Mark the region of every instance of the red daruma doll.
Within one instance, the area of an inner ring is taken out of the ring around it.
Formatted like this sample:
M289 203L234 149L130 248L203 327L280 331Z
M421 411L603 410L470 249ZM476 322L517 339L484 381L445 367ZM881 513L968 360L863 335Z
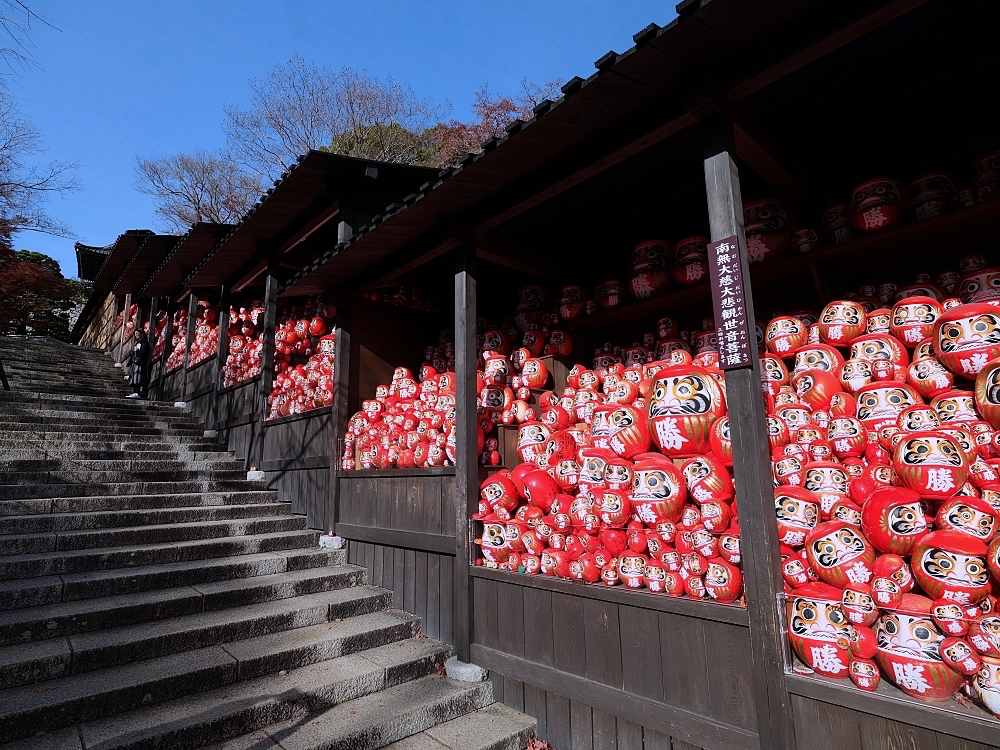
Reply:
M648 413L652 438L664 454L672 458L684 458L709 452L711 429L716 419L726 414L725 398L715 378L706 370L692 366L675 366L659 371L649 399Z

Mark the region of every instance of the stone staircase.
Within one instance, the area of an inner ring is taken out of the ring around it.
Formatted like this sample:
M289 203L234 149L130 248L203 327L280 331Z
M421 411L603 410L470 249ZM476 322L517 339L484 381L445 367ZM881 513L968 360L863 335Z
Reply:
M444 675L449 645L421 636L419 617L391 608L392 592L366 584L365 568L346 564L344 552L319 548L317 533L260 482L247 481L243 467L187 414L169 405L123 399L123 375L103 354L42 339L0 338L0 353L12 390L0 392L0 705L0 750L95 750L162 748L276 749L523 750L536 727L533 719L494 702L490 682L458 682Z

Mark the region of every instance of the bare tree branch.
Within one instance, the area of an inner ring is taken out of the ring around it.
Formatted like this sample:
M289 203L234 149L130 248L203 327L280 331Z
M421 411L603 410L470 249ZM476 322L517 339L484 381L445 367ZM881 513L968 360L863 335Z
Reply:
M408 85L395 83L391 78L384 81L347 67L337 72L308 63L297 55L283 65L276 66L265 78L250 81L253 94L248 110L227 105L223 127L228 141L226 156L263 179L273 180L295 163L297 157L311 149L325 149L358 157L408 163L420 161L425 145L420 137L448 108L436 107L430 100L419 99Z
M78 189L78 183L70 172L78 166L74 162L56 161L43 165L28 164L29 157L42 152L40 134L32 123L22 117L9 97L0 92L0 233L8 238L15 232L27 230L68 237L73 236L71 230L64 224L47 215L42 206L50 193L64 194Z
M205 151L198 151L191 155L182 154L156 159L136 157L136 189L155 198L157 203L156 213L168 231L179 234L185 232L193 224L202 221L221 223L238 223L262 191L259 177L247 173L231 160Z

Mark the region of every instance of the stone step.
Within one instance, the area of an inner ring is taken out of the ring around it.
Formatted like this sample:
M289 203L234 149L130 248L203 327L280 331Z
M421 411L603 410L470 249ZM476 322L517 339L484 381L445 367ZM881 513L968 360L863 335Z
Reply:
M103 471L83 469L73 469L38 472L0 472L0 497L9 486L65 484L105 484L128 483L245 480L246 472L241 468L213 468L190 468L184 469Z
M106 483L56 483L13 485L0 485L0 503L9 500L48 498L85 497L113 495L171 494L199 492L224 492L251 489L264 489L265 481L229 480L158 481Z
M0 535L0 549L6 553L4 557L22 555L131 547L189 541L239 537L305 530L305 517L289 513L283 515L259 517L130 526L118 528L86 529L52 532Z
M158 440L103 440L96 436L88 436L80 440L64 434L61 439L50 439L40 438L36 435L26 436L24 440L9 441L0 446L6 456L9 450L12 456L17 452L31 452L36 456L71 456L75 453L93 452L92 458L101 458L107 454L120 455L129 458L144 451L168 452L177 454L192 453L212 453L227 452L225 446L213 438L176 438L169 441Z
M494 703L491 682L466 683L434 675L409 682L320 710L306 716L289 719L264 727L261 733L271 744L250 744L243 737L215 748L239 747L270 748L277 750L376 750L442 724L485 708Z
M344 620L352 624L356 631L371 631L375 638L386 637L390 631L410 637L410 626L400 630L403 619L413 617L397 612L385 612L392 600L392 591L351 588L341 590L177 617L166 620L88 632L71 636L0 647L0 690L8 688L165 656L183 651L202 648Z
M55 513L18 516L0 516L0 535L54 533L73 531L107 529L152 525L218 521L229 519L244 519L286 515L291 512L291 503L260 503L241 505L180 507L126 511L80 513Z
M52 513L82 513L107 511L116 512L120 511L188 507L197 507L276 502L278 493L271 490L257 489L220 492L199 492L157 493L114 496L100 496L21 499L17 500L0 500L0 517Z
M308 555L290 555L283 572L238 579L227 579L184 586L71 601L0 611L0 646L64 637L113 627L164 620L169 618L338 590L358 592L354 596L364 596L367 590L365 569L345 564L346 555L341 551L330 551L326 557L310 550Z
M494 703L478 710L385 746L385 750L525 750L530 739L535 738L537 731L537 720L500 703ZM279 750L280 746L274 744L274 750Z
M101 549L0 556L0 581L37 577L64 576L68 584L71 578L82 576L86 579L102 576L117 576L123 579L130 579L138 568L143 568L194 563L216 559L311 547L318 545L319 532L308 530L294 530L244 536L138 545Z
M96 671L72 675L47 682L42 688L29 684L0 691L0 743L35 734L39 725L54 729L160 703L193 693L201 692L272 674L322 662L408 638L417 633L418 619L400 612L381 612L257 637L178 653ZM372 618L382 618L373 629L369 628Z
M14 417L0 426L0 431L6 439L17 437L32 439L32 433L48 433L57 432L66 434L98 435L109 441L115 438L139 440L149 435L163 437L186 436L202 437L203 429L200 425L181 422L167 422L155 419L135 419L116 421L110 420L81 418L77 420L33 420L22 417Z
M443 664L451 648L433 639L414 638L307 666L282 674L272 674L228 687L189 696L158 705L123 713L111 718L81 724L79 732L88 750L151 750L155 748L190 750L282 721L305 716L310 712L341 704L347 705L364 696L433 675ZM82 745L66 744L67 748L81 749Z
M157 426L171 426L194 427L198 424L191 416L181 412L170 414L150 414L139 412L124 412L112 409L101 411L54 409L10 405L8 423L44 424L49 423L67 424L94 423L126 426L131 425L153 424Z
M170 444L162 444L162 448L140 443L129 450L116 449L100 448L81 448L65 447L61 449L26 449L4 450L2 454L4 462L34 461L91 462L106 461L182 461L186 462L199 461L215 462L224 461L239 461L221 446L211 446L215 450L191 450L186 446L177 446Z

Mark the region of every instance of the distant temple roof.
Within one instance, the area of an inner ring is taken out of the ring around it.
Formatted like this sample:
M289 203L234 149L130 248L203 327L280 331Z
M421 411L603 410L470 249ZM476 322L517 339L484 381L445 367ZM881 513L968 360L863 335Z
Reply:
M78 272L78 278L83 281L93 281L97 276L100 270L111 251L113 245L108 245L103 247L91 246L76 242L74 246L77 258Z

